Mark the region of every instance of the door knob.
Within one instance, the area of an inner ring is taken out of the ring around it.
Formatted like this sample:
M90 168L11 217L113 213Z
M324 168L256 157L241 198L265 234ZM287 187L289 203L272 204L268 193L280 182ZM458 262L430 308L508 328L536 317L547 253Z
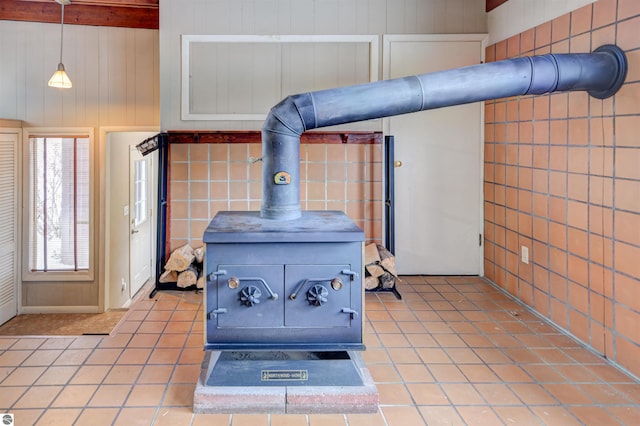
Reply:
M394 162L394 167L397 168L402 167L402 161L397 160L395 161Z
M132 231L131 229L131 234L134 234L139 232L139 230L137 229L133 229Z

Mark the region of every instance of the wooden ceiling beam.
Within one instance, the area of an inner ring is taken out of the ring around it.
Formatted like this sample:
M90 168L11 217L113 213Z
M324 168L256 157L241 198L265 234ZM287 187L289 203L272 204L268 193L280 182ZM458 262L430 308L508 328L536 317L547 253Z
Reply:
M150 29L159 29L159 7L145 4L154 0L128 0L122 3L115 0L109 0L110 6L103 0L99 5L97 0L93 0L93 4L84 4L87 2L73 2L65 8L65 24L78 25L103 26ZM0 5L0 20L8 20L53 23L60 23L61 15L61 6L53 0L47 1L1 0Z

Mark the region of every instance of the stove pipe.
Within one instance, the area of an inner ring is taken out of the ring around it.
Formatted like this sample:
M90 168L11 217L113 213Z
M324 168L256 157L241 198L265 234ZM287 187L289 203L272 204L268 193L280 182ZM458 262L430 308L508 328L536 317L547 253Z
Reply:
M614 95L624 82L628 65L624 52L615 45L603 45L592 53L580 54L553 54L518 58L419 75L352 86L293 95L286 98L272 108L265 121L262 130L263 193L261 216L268 219L291 220L301 217L300 198L300 136L304 131L329 126L398 115L425 110L512 96L567 91L586 90L593 97L603 99Z

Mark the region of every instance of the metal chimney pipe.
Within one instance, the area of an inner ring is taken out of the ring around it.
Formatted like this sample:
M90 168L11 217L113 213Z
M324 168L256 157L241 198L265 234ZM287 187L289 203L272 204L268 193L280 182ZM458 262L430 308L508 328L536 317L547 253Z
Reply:
M300 217L300 136L306 130L426 110L512 96L567 91L586 90L593 97L603 99L615 94L626 79L627 63L624 52L615 45L603 45L592 53L580 54L552 54L511 59L432 73L289 96L272 108L265 121L262 130L263 195L260 217L279 220L292 220Z

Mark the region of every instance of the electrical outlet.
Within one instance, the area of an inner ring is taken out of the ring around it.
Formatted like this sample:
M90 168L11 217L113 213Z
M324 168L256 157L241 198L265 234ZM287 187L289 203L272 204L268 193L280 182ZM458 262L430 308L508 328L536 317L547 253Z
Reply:
M529 264L529 251L528 247L525 246L521 246L521 261L526 264Z
M124 278L121 278L121 290L123 293L126 289L126 282Z

